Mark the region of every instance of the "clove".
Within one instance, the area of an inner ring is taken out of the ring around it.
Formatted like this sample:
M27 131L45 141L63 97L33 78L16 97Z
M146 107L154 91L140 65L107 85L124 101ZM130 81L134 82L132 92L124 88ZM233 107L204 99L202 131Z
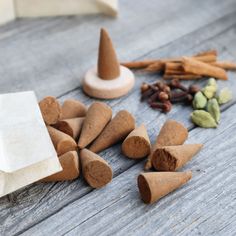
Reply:
M193 95L200 91L201 90L199 86L197 85L193 85L195 84L191 85L190 85L188 89L188 93L192 95Z
M184 86L182 85L178 79L174 79L172 80L168 83L169 87L173 88L174 89L179 89L186 92L189 90Z
M153 108L158 109L165 113L169 112L171 110L172 106L172 104L168 101L164 101L166 102L161 103L163 102L154 102L150 103L150 106Z
M172 103L183 102L192 102L193 98L193 96L187 92L178 92L174 91L171 93L170 100Z

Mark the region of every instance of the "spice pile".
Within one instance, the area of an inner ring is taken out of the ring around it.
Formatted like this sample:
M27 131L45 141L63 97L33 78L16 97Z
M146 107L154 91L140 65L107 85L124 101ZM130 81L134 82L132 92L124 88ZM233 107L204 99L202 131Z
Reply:
M188 88L181 84L179 80L178 79L174 79L169 82L159 81L153 84L143 83L141 87L141 101L147 100L148 104L154 109L157 109L165 113L169 112L171 110L173 102L174 103L182 103L191 104L194 95L199 91L200 91L200 87L196 85L190 85Z
M209 51L205 51L197 54L190 57L182 56L184 57L175 58L150 60L138 61L122 63L121 64L131 69L141 70L147 72L157 73L159 72L163 74L163 79L176 79L187 80L200 79L206 77L212 77L217 79L226 80L228 79L227 75L226 70L236 70L236 63L229 61L217 61L217 50L209 50Z
M217 127L220 119L220 110L219 105L226 103L232 99L232 92L226 88L222 89L217 95L217 85L215 79L228 80L226 70L236 70L236 63L228 61L217 61L217 50L210 50L199 53L190 57L184 57L166 59L150 60L132 62L122 63L124 65L132 69L140 69L145 72L158 72L162 73L164 79L170 79L170 82L160 81L151 84L143 83L140 89L141 91L141 101L146 100L150 107L160 110L162 112L166 113L170 111L173 103L184 103L189 105L192 104L195 111L191 115L192 122L200 127L209 128ZM211 77L207 85L202 89L197 85L190 85L188 88L181 84L179 80L196 80L206 77Z
M220 105L221 105L228 102L232 99L232 92L227 88L225 88L221 89L217 94L217 86L218 88L215 78L210 78L212 79L209 79L207 84L202 90L197 92L194 97L192 105L194 110L191 114L191 118L194 124L204 128L216 128L220 121Z

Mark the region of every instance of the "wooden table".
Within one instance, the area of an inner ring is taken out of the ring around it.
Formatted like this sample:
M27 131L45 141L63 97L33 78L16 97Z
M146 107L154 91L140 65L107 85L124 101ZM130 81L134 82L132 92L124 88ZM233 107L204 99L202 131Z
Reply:
M144 161L136 161L125 158L121 153L119 144L102 152L101 156L111 164L114 171L114 180L107 186L98 190L91 189L82 178L72 182L63 182L44 184L34 184L0 199L0 235L95 235L236 235L236 135L236 109L235 100L222 107L221 123L217 129L203 129L194 127L188 118L192 108L176 104L167 116L151 109L145 104L139 101L139 86L144 81L154 81L161 77L154 75L137 75L135 89L125 97L107 102L113 109L114 113L122 109L128 109L136 118L138 124L144 123L147 127L152 143L165 120L174 119L183 123L190 130L188 143L204 143L204 149L182 170L192 170L193 178L186 185L152 205L145 205L140 199L136 182L137 175L143 170ZM219 1L215 0L186 0L178 1L170 0L160 1L150 0L145 2L141 0L135 1L120 0L120 17L114 20L104 16L84 16L21 20L0 27L0 93L28 90L35 90L39 99L47 95L55 95L62 101L68 98L76 98L89 105L93 100L84 95L80 87L80 82L86 70L96 63L98 40L100 27L106 27L113 38L120 60L131 60L143 58L157 58L192 54L205 49L216 48L219 52L221 59L236 60L236 0ZM218 86L229 86L236 94L236 72L229 72L229 81L225 82L220 81Z

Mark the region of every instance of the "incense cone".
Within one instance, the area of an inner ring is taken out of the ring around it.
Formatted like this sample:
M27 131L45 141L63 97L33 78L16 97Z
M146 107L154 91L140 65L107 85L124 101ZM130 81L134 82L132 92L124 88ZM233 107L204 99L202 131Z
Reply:
M82 149L80 152L80 157L82 168L83 175L85 179L91 187L96 188L100 188L109 183L112 179L112 169L108 163L106 161L96 154L92 152L87 149Z
M59 103L56 99L55 97L49 96L47 97L46 97L42 100L39 102L39 106L45 123L48 125L54 124L57 122L61 115L61 107Z
M147 170L151 169L152 165L151 159L154 151L159 147L164 146L182 145L184 143L188 136L188 130L180 123L174 120L167 120L161 129L159 135L158 135L155 143L153 144L150 155L149 154L147 162L145 165L145 170Z
M83 117L79 117L77 118L67 119L58 121L54 126L57 129L67 134L73 138L73 139L77 140L79 136L82 129L82 126L84 119Z
M70 136L50 126L47 126L48 131L54 146L59 156L69 151L73 151L77 150L77 145L73 138Z
M121 110L123 111L118 112L114 118L108 124L102 132L94 142L89 149L94 152L96 153L101 151L124 139L135 127L135 120L133 116L127 111L125 110Z
M180 187L191 179L192 175L191 171L187 171L189 172L155 172L143 173L138 176L138 186L139 190L142 200L146 203L153 203L169 193Z
M49 182L62 181L73 180L79 177L80 172L79 170L79 166L78 155L76 151L70 151L58 157L63 170L57 173L47 177L41 180L41 182Z
M74 99L69 99L65 101L62 106L62 112L61 119L68 119L80 117L84 117L86 114L87 109L85 105L79 101Z
M152 156L152 164L155 169L161 171L175 171L183 166L190 160L191 160L194 155L199 152L203 145L201 144L186 144L184 145L172 146L168 146L157 148L154 152Z
M101 132L110 120L111 120L112 116L112 111L110 107L104 103L98 102L94 102L89 108L86 115L83 125L81 133L78 144L79 148L81 149L85 147L91 143Z
M129 69L125 67L120 65L118 60L111 40L106 30L101 28L100 38L99 51L97 67L89 70L86 74L83 83L83 89L85 93L92 97L100 98L105 99L110 99L120 97L126 94L131 90L134 85L134 75Z
M98 76L103 79L106 80L111 80L116 78L120 76L120 65L116 55L116 53L111 40L106 30L102 28L100 34L99 52L98 59Z
M145 126L142 124L141 126L133 130L127 137L124 141L122 145L122 150L123 154L130 158L137 159L142 158L148 155L150 152L151 147L150 142Z

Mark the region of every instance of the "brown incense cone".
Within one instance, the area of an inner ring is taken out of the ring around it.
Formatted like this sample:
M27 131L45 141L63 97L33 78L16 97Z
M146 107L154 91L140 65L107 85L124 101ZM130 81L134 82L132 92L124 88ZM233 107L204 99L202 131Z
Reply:
M59 156L69 151L73 151L77 150L77 145L73 138L70 136L50 126L47 126L48 131L54 146Z
M112 179L112 169L108 163L106 161L96 154L92 152L87 149L82 149L80 152L80 160L81 162L83 175L85 179L91 187L96 188L100 188L104 186L109 183Z
M110 107L104 103L98 102L94 102L89 108L86 115L83 125L81 133L79 140L78 145L81 149L85 147L93 141L101 132L110 120L111 120L112 116L112 111Z
M180 187L191 179L192 175L191 171L187 171L189 172L155 172L143 173L138 176L138 186L139 190L142 200L146 203L153 203L169 193Z
M86 114L87 108L84 104L77 100L73 99L67 99L69 100L65 100L62 106L62 110L61 119L68 119L80 117L84 117Z
M41 180L41 182L47 182L62 181L73 180L79 177L80 172L79 171L79 166L78 155L76 151L70 151L58 157L63 170L57 173L47 177Z
M168 146L157 148L154 152L152 156L152 164L155 169L161 171L174 171L180 168L186 164L189 160L191 160L194 155L199 152L203 145L201 144L183 144L185 145L172 146Z
M226 72L224 69L199 61L191 58L184 57L183 60L183 67L185 72L192 73L197 75L201 75L211 77L213 77L217 79L226 80L228 79Z
M147 170L151 169L152 165L151 159L152 157L153 152L155 151L157 147L166 146L181 145L184 143L188 136L188 130L180 123L174 120L167 120L163 126L162 127L158 136L157 137L156 142L153 144L150 155L149 154L147 162L145 165L145 170Z
M127 111L123 110L118 112L114 118L108 124L102 132L94 142L89 149L92 151L96 153L101 151L124 139L135 127L135 120L133 116Z
M114 79L120 76L120 65L116 55L116 53L111 40L106 30L102 28L101 30L100 37L99 51L98 60L98 75L101 79L108 80Z
M150 142L145 126L142 123L142 125L131 132L127 137L122 144L122 150L123 154L130 158L138 159L147 156L150 152L151 147Z
M47 125L55 124L57 122L61 115L61 107L58 101L57 101L55 97L49 96L47 97L46 97L42 100L39 102L39 106L44 120Z
M73 138L73 139L77 140L78 136L79 137L82 127L82 126L84 119L83 117L79 117L77 118L67 119L58 121L54 126L57 129L67 134Z

